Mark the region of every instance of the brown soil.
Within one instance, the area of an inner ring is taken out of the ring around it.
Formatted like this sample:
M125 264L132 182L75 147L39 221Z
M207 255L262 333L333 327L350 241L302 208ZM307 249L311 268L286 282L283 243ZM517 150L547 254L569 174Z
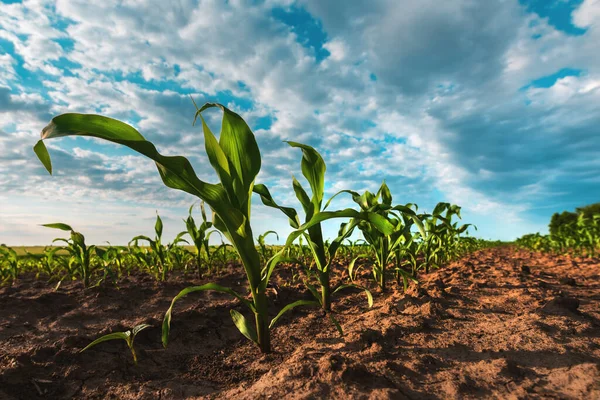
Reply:
M55 292L54 286L25 277L12 287L0 288L0 398L13 399L84 399L281 398L361 398L370 399L523 398L600 399L600 261L555 257L506 248L481 251L423 277L421 285L403 293L394 284L384 296L373 289L376 304L368 310L363 293L347 293L335 300L334 308L346 334L342 339L322 313L313 309L296 310L283 318L273 332L273 354L263 355L235 329L228 313L232 307L246 314L237 301L218 293L191 294L175 306L170 344L166 350L160 345L160 324L172 297L181 289L200 280L180 277L161 284L146 276L129 277L115 286L83 290L78 282L64 284ZM154 325L139 334L136 343L140 365L134 366L124 342L105 342L81 354L77 351L101 334L128 329L141 322ZM298 283L290 284L291 268L280 270L272 290L273 315L286 303L307 295ZM241 291L244 277L237 266L211 280ZM363 282L368 283L367 271L363 271Z

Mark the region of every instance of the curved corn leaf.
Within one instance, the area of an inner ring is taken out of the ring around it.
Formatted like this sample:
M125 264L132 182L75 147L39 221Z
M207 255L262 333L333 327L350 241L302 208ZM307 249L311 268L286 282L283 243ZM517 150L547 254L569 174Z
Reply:
M80 353L102 342L108 341L111 340L124 340L129 346L129 342L131 333L130 331L125 331L127 332L117 332L108 334L101 337L95 340L88 345L80 351Z
M49 224L43 224L42 226L54 229L57 229L65 231L74 231L72 227L66 224L62 223L53 223Z
M207 291L211 290L229 294L235 297L254 312L257 312L253 304L236 292L229 288L224 287L214 283L208 283L200 286L194 286L183 289L178 295L174 297L169 308L165 314L162 327L162 342L164 347L166 348L168 343L168 338L170 331L170 326L173 307L176 301L190 293L200 291Z
M302 206L306 216L306 220L309 220L314 214L316 209L314 204L299 181L292 175L292 181L293 189L295 193L297 198Z
M256 331L243 315L237 311L232 309L230 312L232 319L234 323L238 329L245 337L254 342L258 344L258 337Z
M131 332L132 337L132 341L136 336L137 334L141 332L141 331L150 327L152 326L148 324L141 324L134 327Z
M343 337L344 335L343 330L340 324L331 313L328 313L328 316L331 322L333 323L337 330L340 335L341 336Z
M271 329L279 319L282 316L287 312L298 306L314 306L318 307L321 305L318 301L310 300L299 300L297 301L289 304L284 307L271 321L269 327L269 329Z
M320 210L324 194L324 177L326 170L326 166L324 161L320 154L312 147L307 145L291 141L286 142L293 147L300 148L304 154L301 163L301 169L304 176L307 180L311 188L313 197L311 202L315 205L315 210Z
M36 144L33 149L38 158L49 173L52 174L52 168L51 159L47 149L44 143L40 139Z
M139 132L129 125L114 119L98 115L69 113L56 116L42 131L42 140L68 136L84 136L93 137L124 145L141 154L155 161L160 175L165 185L171 188L181 190L196 196L204 200L226 220L228 230L235 232L244 227L246 217L239 211L233 208L225 190L222 185L207 183L199 179L190 163L185 157L177 156L164 156L159 153L153 143L147 141ZM201 110L211 107L219 107L224 110L223 122L226 132L222 132L221 139L226 142L232 158L239 161L240 153L248 154L248 158L255 160L257 153L256 142L247 144L251 148L256 148L255 155L251 149L244 148L243 144L255 140L242 118L220 105L210 103L204 106ZM52 170L51 162L42 149L43 143L35 145L36 153L49 172ZM249 162L252 164L251 173L258 174L256 160ZM238 140L234 137L238 132L245 138ZM244 163L238 162L237 166L241 169ZM251 187L251 182L245 182L246 187ZM248 176L249 172L245 172L243 176Z
M332 295L342 290L349 288L353 288L357 289L362 290L364 291L367 298L368 304L370 309L373 305L373 298L371 292L366 288L362 286L355 284L345 284L338 286L332 293Z
M300 221L297 213L295 209L290 207L286 207L278 205L274 200L267 187L263 184L256 184L253 188L253 192L259 195L263 204L269 207L275 208L281 210L289 219L290 225L294 228L298 228L300 225Z
M352 281L356 280L355 279L354 269L356 261L360 258L364 258L369 256L366 254L361 254L352 259L348 266L348 271L351 282Z

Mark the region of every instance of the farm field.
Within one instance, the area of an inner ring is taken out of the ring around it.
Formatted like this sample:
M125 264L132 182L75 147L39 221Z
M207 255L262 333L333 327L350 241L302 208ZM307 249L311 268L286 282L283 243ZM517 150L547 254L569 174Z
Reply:
M404 293L401 286L391 285L386 293L379 292L367 269L360 269L355 281L370 288L375 300L370 310L361 291L347 292L331 305L345 334L342 338L321 310L313 308L297 308L282 317L272 332L272 353L262 355L256 346L242 337L229 316L229 308L243 311L238 300L217 292L202 292L182 298L174 309L170 343L166 349L162 348L160 325L171 300L182 288L211 281L247 294L242 267L232 262L207 279L177 273L163 283L146 274L136 273L121 279L117 284L83 289L81 281L64 282L58 288L25 274L11 286L0 287L0 341L4 346L0 359L0 397L10 399L32 398L81 399L232 398L379 398L383 399L492 398L600 398L600 264L599 259L537 253L510 245L480 250L420 277L420 285L412 283ZM291 301L311 298L309 291L293 277L302 272L290 264L276 269L267 292L271 316ZM104 342L82 353L78 351L101 334L126 330L142 322L151 325L137 336L138 366L134 365L124 341ZM332 276L347 278L346 265L335 264Z

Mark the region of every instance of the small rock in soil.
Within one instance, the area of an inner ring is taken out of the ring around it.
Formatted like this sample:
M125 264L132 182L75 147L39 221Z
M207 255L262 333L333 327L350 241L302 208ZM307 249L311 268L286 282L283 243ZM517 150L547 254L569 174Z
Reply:
M579 300L575 298L571 297L567 297L557 296L550 301L540 309L544 312L550 314L564 315L566 313L576 313L579 306Z

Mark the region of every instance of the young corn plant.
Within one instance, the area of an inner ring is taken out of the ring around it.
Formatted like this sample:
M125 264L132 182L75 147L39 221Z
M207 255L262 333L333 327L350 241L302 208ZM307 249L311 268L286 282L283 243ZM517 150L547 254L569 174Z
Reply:
M362 213L349 209L331 212L325 212L322 206L324 195L324 189L326 165L322 157L313 147L295 142L286 142L292 147L302 149L301 170L311 189L310 197L302 185L296 178L292 177L293 189L304 211L306 223L313 220L316 215L322 216L322 221L338 217L352 218L347 224L343 224L337 238L327 245L324 240L320 221L314 224L303 233L293 232L288 239L287 243L292 243L300 234L306 239L308 247L311 251L316 268L316 274L320 288L320 292L313 286L307 283L307 286L316 299L316 303L307 301L297 302L297 305L319 305L326 311L331 311L331 294L348 287L356 287L355 283L332 289L330 283L330 267L340 246L352 233L355 227L362 221L369 221L375 229L390 231L393 227L378 214L366 209ZM284 213L288 218L290 226L297 229L301 226L297 211L293 208L278 205L265 185L259 184L254 187L254 192L260 195L262 202L267 206L278 209ZM372 302L371 294L367 291L370 306Z
M3 275L3 280L11 280L13 283L17 278L19 270L19 258L15 250L9 247L5 246L0 246L0 264L1 270L6 271Z
M69 225L62 223L43 224L42 226L63 231L70 231L70 239L60 238L54 239L52 243L59 242L64 242L65 244L64 249L70 254L69 265L69 272L73 275L77 275L82 278L84 287L89 287L92 273L92 258L96 252L96 245L86 245L84 235L76 231Z
M68 113L57 116L42 130L41 139L34 147L34 151L48 172L52 174L52 163L44 141L65 136L82 136L98 138L126 146L154 161L164 184L171 188L187 192L206 202L215 213L214 226L225 235L238 253L247 277L251 300L229 288L212 283L186 288L175 297L165 315L163 326L162 340L165 347L168 342L173 307L177 300L193 292L211 290L227 293L235 297L250 310L254 317L253 325L237 310L231 310L231 316L236 326L244 336L256 343L262 352L271 352L268 308L267 285L274 268L283 257L283 252L278 252L263 268L258 250L255 246L250 221L251 197L255 179L261 167L261 155L254 135L242 117L220 104L208 103L196 110L195 120L200 117L204 134L206 154L220 181L217 185L205 182L198 178L190 162L183 156L164 156L159 153L153 143L149 142L135 129L127 124L111 118L97 115ZM211 108L219 108L223 113L220 136L218 140L205 122L202 112ZM317 214L309 224L305 224L305 229L321 221L323 217Z
M362 210L368 210L375 213L392 227L392 231L384 232L379 229L370 221L362 221L357 225L366 241L371 247L375 255L375 262L373 266L373 275L376 282L382 291L386 291L387 267L394 257L396 248L403 245L403 238L410 230L413 224L418 228L420 232L424 232L422 223L416 212L412 210L412 204L392 206L392 194L384 181L376 194L366 191L362 195L354 191L348 190L342 190L332 197L328 203L341 193L347 193L351 195L354 202L358 204ZM405 216L411 223L403 224L398 216Z
M209 241L211 234L219 231L209 231L213 226L212 222L208 221L207 219L204 202L200 202L200 206L202 221L198 226L192 214L193 204L190 208L188 217L185 221L187 232L191 238L196 251L196 260L198 277L202 277L202 271L205 264L207 265L207 270L210 270L210 264L209 262L211 254L210 250Z
M165 281L171 269L170 258L170 254L173 247L182 242L188 243L181 237L188 232L182 232L177 235L173 242L165 246L162 242L163 224L159 215L157 215L155 226L155 238L153 239L147 236L141 235L134 237L130 242L136 242L139 240L147 241L149 245L151 252L154 256L154 262L152 266L156 278L161 281Z
M137 355L135 351L134 345L135 337L143 330L152 326L147 324L142 324L136 326L130 330L123 332L116 332L105 335L95 340L88 345L79 352L83 352L96 345L103 342L113 340L124 340L131 352L133 359L135 365L137 365Z
M262 234L257 237L257 242L259 246L260 252L263 260L267 260L273 255L273 251L266 245L266 238L269 234L273 234L276 236L277 240L279 240L279 236L276 231L270 230Z

